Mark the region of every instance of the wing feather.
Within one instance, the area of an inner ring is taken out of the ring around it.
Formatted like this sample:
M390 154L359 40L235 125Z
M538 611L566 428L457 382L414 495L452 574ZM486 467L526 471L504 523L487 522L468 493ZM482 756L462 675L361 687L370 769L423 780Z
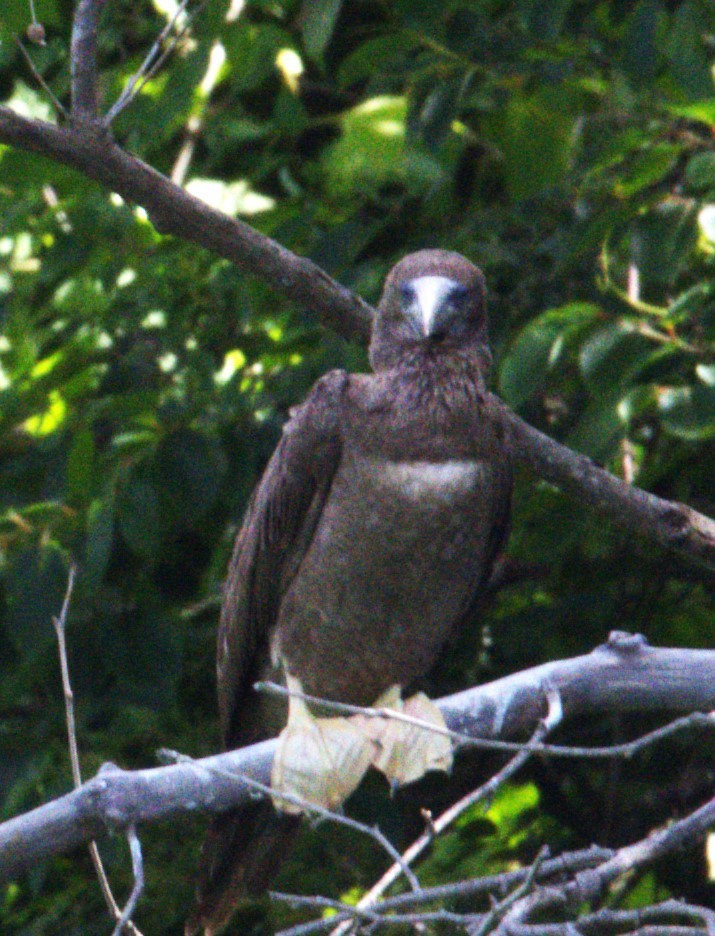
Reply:
M252 718L245 718L245 704L263 662L268 658L270 640L283 596L298 568L313 536L340 460L341 448L340 419L342 396L350 377L344 372L334 370L318 381L305 402L295 410L250 502L237 537L225 585L218 635L217 667L220 718L225 745L229 747L257 740L251 729ZM240 725L236 716L239 710L243 716Z

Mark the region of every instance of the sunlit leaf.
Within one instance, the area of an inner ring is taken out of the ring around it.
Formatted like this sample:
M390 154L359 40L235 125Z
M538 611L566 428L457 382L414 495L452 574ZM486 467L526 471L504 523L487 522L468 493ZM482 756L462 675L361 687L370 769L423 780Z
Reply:
M672 435L690 442L702 441L715 438L715 386L697 386L663 388L658 395L658 403L662 416L662 424Z

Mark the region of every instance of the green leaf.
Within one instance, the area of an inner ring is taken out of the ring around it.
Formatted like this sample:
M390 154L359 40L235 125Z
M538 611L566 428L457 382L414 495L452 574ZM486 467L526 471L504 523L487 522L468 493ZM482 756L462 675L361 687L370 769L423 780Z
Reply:
M535 396L543 389L546 374L557 362L568 341L601 317L602 313L598 306L587 303L574 303L547 311L528 324L521 332L503 360L499 375L499 391L510 406L518 408Z
M634 220L632 226L633 259L638 267L643 283L650 287L669 287L688 261L697 243L698 234L697 211L695 205L675 203L668 201Z
M694 153L689 159L685 168L685 183L692 192L697 193L706 191L710 189L715 189L715 153L709 151Z
M629 162L625 172L620 175L614 187L614 192L617 197L627 199L660 181L672 168L682 150L682 146L668 143L658 143L637 154L633 160Z
M226 35L226 48L227 56L234 68L231 85L233 93L254 90L261 87L276 74L276 58L281 48L292 48L295 43L286 32L271 24L253 24L242 20Z
M441 172L439 165L426 154L405 145L406 100L402 97L380 96L369 100L346 112L341 118L342 132L340 139L328 148L323 158L327 186L332 195L345 197L354 194L377 193L385 184L405 183L415 194L437 179Z
M584 344L579 355L579 362L582 375L593 393L601 395L606 395L627 387L638 373L658 356L662 356L663 348L653 346L653 342L638 333L633 323L627 320L620 320L597 330Z
M679 5L674 17L673 25L668 37L667 52L673 75L692 101L710 98L715 91L711 66L705 49L702 22L702 16L697 3L692 0L686 0Z
M117 520L119 528L131 550L140 557L148 559L155 558L158 552L161 541L159 497L155 484L132 473L121 489L117 499Z
M519 7L527 29L534 37L538 37L539 41L546 42L554 41L560 34L566 17L571 6L571 0L552 0L546 3L541 0L521 0Z
M348 88L358 83L372 78L379 72L383 74L390 73L398 75L408 72L415 51L419 48L419 37L409 31L400 31L368 40L360 45L342 61L337 73L339 84L342 88Z
M85 557L82 569L83 577L88 583L90 588L96 587L103 578L110 559L114 535L114 507L113 498L105 500L93 500L87 512L86 529Z
M630 18L624 39L621 60L621 66L632 83L639 88L652 82L656 75L659 67L658 26L663 13L661 5L657 0L640 0Z
M67 497L69 501L76 503L84 503L90 495L93 481L95 461L95 446L93 434L89 429L83 429L78 432L73 439L68 458L67 469Z
M692 387L680 387L662 388L658 395L658 406L661 413L663 426L673 436L691 442L696 442L715 438L715 386L694 386Z
M67 585L68 566L65 554L55 542L41 545L30 545L20 550L11 557L3 577L6 591L7 611L4 622L7 634L18 651L25 657L31 658L40 653L56 639L51 619L60 612Z
M461 97L465 77L461 75L451 80L435 84L433 79L430 80L430 88L429 92L421 103L416 119L411 119L410 123L415 125L421 138L429 149L435 149L441 144L450 132L452 125L457 114L457 107Z
M493 139L503 155L505 181L508 193L513 200L520 200L536 194L562 180L568 168L573 145L576 119L568 95L555 92L527 97L513 96L505 108L486 121Z
M214 505L220 491L226 467L224 454L216 441L194 430L180 429L167 434L159 444L154 457L153 476L162 504L162 513L165 518L191 526L201 521Z

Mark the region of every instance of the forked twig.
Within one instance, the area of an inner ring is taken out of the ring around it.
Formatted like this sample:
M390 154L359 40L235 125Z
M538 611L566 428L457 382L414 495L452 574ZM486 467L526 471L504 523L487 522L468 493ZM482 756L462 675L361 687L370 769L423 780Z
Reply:
M69 571L67 587L59 617L51 618L57 636L65 709L72 774L75 788L79 788L82 784L80 763L79 759L74 708L74 697L70 679L66 645L66 623L76 576L76 568L72 564ZM93 866L97 875L102 893L110 913L114 920L122 923L122 928L114 929L116 933L127 933L131 936L143 936L128 918L122 921L124 915L115 900L96 844L93 840L88 846ZM134 864L134 850L130 840L130 845ZM132 895L137 888L137 878L135 872L135 885ZM143 886L143 876L139 891Z
M104 124L107 128L112 122L136 97L144 86L163 65L187 31L192 21L205 6L208 0L203 0L187 17L186 21L162 51L162 45L174 28L180 17L186 10L190 0L182 0L171 18L159 34L138 70L128 81L119 97L108 111L104 119Z
M144 887L144 879L143 860L140 841L133 826L128 829L127 836L131 855L134 880L134 886L120 917L113 931L112 936L122 936L124 932L133 933L138 933L130 919L133 914Z

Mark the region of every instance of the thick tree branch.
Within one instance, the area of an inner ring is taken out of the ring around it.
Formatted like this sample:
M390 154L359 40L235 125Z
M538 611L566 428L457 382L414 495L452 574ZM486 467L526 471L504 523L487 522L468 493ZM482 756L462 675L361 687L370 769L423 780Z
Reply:
M476 738L511 738L529 733L546 711L548 695L556 691L561 699L565 720L585 714L632 711L667 711L680 713L715 709L715 651L650 648L642 638L614 633L607 644L585 656L554 662L445 698L439 704L450 728ZM0 825L0 882L7 881L54 854L65 853L111 830L122 831L139 824L163 821L193 811L220 812L249 801L253 792L248 785L226 775L230 770L265 784L269 782L274 740L195 762L126 773L111 764L78 790Z
M373 311L369 305L333 280L311 261L301 258L243 222L212 209L115 144L107 131L61 127L24 118L0 105L0 141L50 157L76 169L126 199L144 207L158 230L193 242L234 263L240 269L260 278L291 300L318 313L325 325L348 339L367 340ZM667 501L631 486L595 465L592 461L549 438L520 419L499 401L498 405L514 439L517 459L543 477L611 518L616 523L673 550L691 562L715 570L715 521L684 505Z

